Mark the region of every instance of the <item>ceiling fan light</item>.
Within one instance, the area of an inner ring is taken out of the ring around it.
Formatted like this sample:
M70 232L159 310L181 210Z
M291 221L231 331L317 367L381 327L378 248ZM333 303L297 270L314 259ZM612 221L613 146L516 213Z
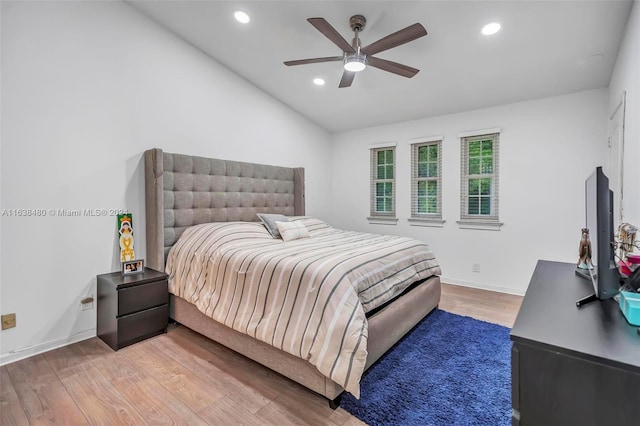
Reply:
M357 61L353 61L351 62L346 62L344 65L344 69L348 71L355 72L359 72L365 69L366 65L362 62Z
M363 71L366 67L366 60L365 55L359 54L348 56L345 60L344 65L344 69L348 71L355 72Z

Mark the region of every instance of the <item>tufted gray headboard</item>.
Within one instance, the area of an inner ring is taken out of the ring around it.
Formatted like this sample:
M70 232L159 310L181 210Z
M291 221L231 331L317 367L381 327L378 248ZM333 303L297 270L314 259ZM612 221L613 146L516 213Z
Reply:
M243 221L258 221L256 213L278 213L286 215L305 215L304 188L304 168L290 168L166 153L157 148L145 151L146 234L147 250L146 266L164 272L166 255L185 229L193 225L212 222Z

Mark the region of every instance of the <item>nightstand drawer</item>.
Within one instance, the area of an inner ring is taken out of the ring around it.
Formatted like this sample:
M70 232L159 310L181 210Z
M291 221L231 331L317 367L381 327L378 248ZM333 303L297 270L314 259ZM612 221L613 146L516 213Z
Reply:
M120 316L136 312L152 307L162 305L168 303L168 280L160 280L162 281L153 282L125 288L118 291L118 310L117 315Z
M163 333L167 327L168 323L168 305L166 304L161 306L121 317L117 319L118 348L143 340L154 335Z

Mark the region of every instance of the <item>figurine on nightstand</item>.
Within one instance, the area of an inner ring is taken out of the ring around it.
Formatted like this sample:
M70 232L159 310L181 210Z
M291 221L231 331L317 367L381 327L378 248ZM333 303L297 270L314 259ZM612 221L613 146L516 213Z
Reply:
M589 235L589 228L582 228L581 234L581 238L579 246L579 259L577 263L577 267L581 269L593 269L592 256L592 249L590 240Z
M119 243L121 250L121 262L131 261L135 259L134 242L132 224L132 218L130 214L122 214L118 216L118 221Z

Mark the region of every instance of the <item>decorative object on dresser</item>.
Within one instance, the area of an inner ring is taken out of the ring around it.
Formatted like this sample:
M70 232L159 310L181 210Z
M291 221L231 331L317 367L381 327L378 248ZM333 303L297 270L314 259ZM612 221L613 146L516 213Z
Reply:
M145 268L141 274L130 274L124 275L120 272L108 273L97 276L97 336L114 350L127 346L150 337L166 332L168 321L168 275L149 268Z
M577 263L577 267L581 269L593 269L592 254L592 248L589 236L589 228L582 228L581 233L581 237L579 245L579 258Z

